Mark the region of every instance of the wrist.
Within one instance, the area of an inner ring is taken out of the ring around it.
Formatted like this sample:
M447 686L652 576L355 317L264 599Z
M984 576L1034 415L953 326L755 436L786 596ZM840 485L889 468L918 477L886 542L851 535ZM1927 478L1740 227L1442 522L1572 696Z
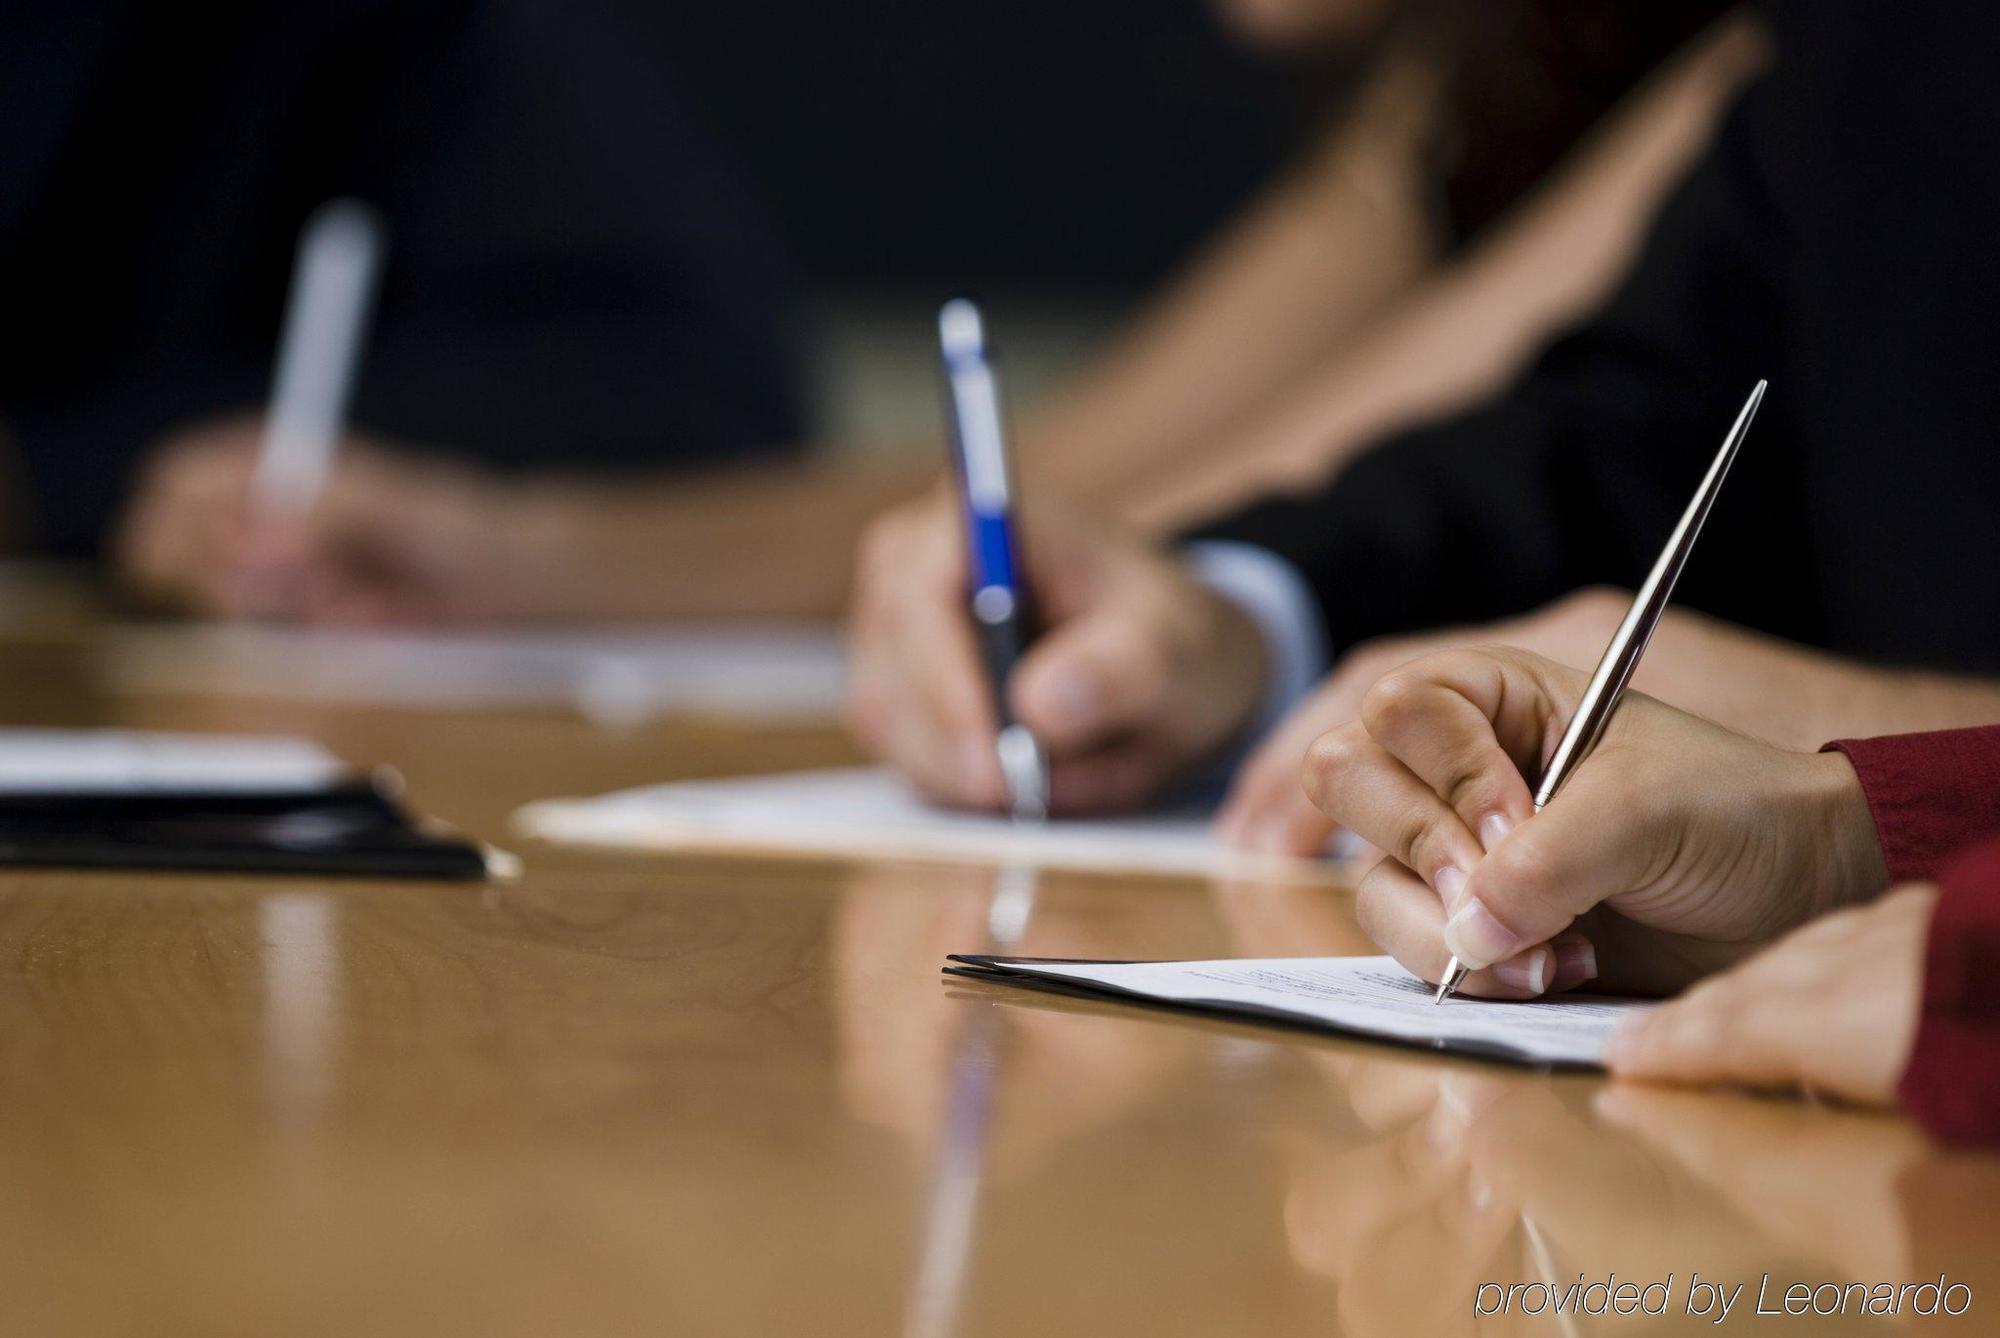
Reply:
M1257 662L1254 701L1244 722L1252 738L1263 733L1309 692L1326 668L1325 635L1318 610L1301 575L1277 555L1240 543L1204 541L1188 545L1181 551L1191 573L1224 612L1220 620L1226 627L1224 645L1232 644Z
M1808 826L1819 868L1813 887L1815 915L1872 900L1888 888L1890 880L1877 831L1856 771L1847 758L1836 750L1804 755L1802 765L1807 795L1814 819Z
M1275 682L1282 677L1275 663L1276 652L1265 629L1249 610L1215 589L1203 589L1200 596L1212 602L1213 617L1210 655L1218 666L1220 681L1227 686L1220 695L1235 704L1229 715L1226 740L1260 736L1275 717L1273 702L1274 693L1289 706L1289 695Z

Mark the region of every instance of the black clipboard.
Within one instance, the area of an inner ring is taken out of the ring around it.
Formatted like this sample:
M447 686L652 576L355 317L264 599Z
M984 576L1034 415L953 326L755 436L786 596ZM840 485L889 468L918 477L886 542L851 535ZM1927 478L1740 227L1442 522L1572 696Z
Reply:
M295 790L12 793L0 795L0 867L296 874L419 879L484 879L490 875L488 851L440 825L411 817L400 807L388 778L374 774L327 787Z

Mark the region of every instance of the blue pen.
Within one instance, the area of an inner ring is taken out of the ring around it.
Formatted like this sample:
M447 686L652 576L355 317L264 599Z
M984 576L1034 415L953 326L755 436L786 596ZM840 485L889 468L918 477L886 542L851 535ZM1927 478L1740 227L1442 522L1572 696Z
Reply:
M1030 731L1012 718L1005 687L1013 669L1034 633L1031 600L1017 568L1009 465L997 381L988 357L982 316L976 304L960 297L944 304L939 313L939 334L950 401L956 469L963 505L969 557L969 603L1000 726L996 747L1013 817L1022 821L1043 821L1048 811L1049 771L1046 753Z

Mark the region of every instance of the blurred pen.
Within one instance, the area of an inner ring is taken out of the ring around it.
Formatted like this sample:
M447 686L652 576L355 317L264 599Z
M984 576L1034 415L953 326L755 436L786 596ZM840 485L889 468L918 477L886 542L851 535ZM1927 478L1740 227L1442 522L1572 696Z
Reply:
M953 443L967 535L970 607L999 722L996 750L1014 819L1035 822L1046 819L1049 800L1049 768L1045 750L1026 727L1013 719L1007 698L1007 681L1033 636L1033 609L1017 564L1010 471L997 382L988 354L981 311L972 301L960 297L944 304L939 313L939 335L950 402Z
M1600 660L1534 792L1533 804L1537 813L1545 807L1599 739L1670 600L1676 584L1761 403L1768 382L1758 380L1696 492ZM1469 970L1452 956L1433 1000L1439 1005L1456 991Z
M325 481L346 416L371 310L383 252L383 227L375 211L358 201L342 198L320 205L302 229L286 310L273 392L251 489L258 514L265 521L286 524L309 510Z

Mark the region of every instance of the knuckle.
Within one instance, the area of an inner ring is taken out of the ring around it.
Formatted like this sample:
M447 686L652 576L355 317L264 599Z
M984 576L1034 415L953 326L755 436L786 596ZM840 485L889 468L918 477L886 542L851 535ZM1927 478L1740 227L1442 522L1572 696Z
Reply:
M1497 787L1492 776L1477 758L1453 759L1453 769L1445 778L1439 794L1455 812L1470 818L1496 806Z
M1304 757L1301 780L1305 793L1318 806L1330 812L1339 805L1343 781L1358 767L1366 751L1364 732L1358 724L1350 724L1320 735L1307 749ZM1283 758L1273 758L1273 766L1283 765Z
M1402 834L1397 846L1391 848L1392 853L1397 853L1406 865L1425 877L1427 882L1434 882L1438 871L1456 862L1449 840L1439 824L1414 817Z
M1429 686L1423 675L1408 667L1400 667L1381 674L1363 696L1361 718L1369 733L1385 741L1401 736L1421 720Z

